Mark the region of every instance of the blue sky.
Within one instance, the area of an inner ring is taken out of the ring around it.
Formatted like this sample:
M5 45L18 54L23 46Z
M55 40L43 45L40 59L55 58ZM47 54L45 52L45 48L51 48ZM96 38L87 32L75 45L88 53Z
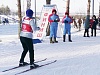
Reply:
M86 13L87 11L87 1L89 0L70 0L70 13L83 13L81 12ZM66 0L64 1L62 0L51 0L51 4L56 4L59 12L65 12L66 8L65 10L66 5L66 1L65 3ZM8 5L11 9L16 10L17 10L17 6L16 3L17 5L17 0L1 0L0 3L0 5L4 4L2 5ZM46 2L44 1L46 0L36 0L37 5L37 11L40 12L41 12L42 8L43 4L44 6ZM94 12L97 13L99 12L99 3L100 1L98 0L93 0L95 1L95 5ZM21 0L22 2L22 10L24 8L25 11L26 7L24 6L23 8L23 1L25 6L26 5L25 1L27 0ZM31 7L34 11L34 2L35 0L32 0L32 7ZM91 7L91 14L92 12L92 5ZM91 0L91 4L92 4L92 0Z

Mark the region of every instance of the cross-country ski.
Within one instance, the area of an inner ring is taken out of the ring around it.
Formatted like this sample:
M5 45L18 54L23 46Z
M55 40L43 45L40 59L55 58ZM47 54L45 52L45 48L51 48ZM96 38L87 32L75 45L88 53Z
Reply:
M9 71L15 69L22 67L28 66L29 64L22 66L18 66L5 70L1 72L4 72ZM33 62L36 63L41 62L47 60L47 58L45 58L45 59Z
M37 67L32 69L28 69L24 71L14 74L16 75L21 74L29 71L35 69L48 65L55 63L57 60L53 60L55 61L49 61L48 63L40 65Z

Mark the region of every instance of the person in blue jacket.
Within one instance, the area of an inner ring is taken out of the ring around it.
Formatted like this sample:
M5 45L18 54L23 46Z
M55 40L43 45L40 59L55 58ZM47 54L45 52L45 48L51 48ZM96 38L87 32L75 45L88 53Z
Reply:
M50 43L58 43L58 41L56 41L57 33L58 23L60 20L58 14L57 16L57 12L56 9L53 9L52 12L53 13L49 15L48 20L50 23ZM54 36L54 42L52 39Z
M65 12L65 15L62 20L62 23L64 23L63 32L63 42L65 42L66 34L67 32L68 36L68 41L71 42L72 42L71 37L71 27L70 23L72 23L72 18L70 17L68 12Z

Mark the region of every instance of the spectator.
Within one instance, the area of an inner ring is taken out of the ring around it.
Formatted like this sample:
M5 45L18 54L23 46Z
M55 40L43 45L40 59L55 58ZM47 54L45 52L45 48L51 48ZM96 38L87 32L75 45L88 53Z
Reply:
M85 30L84 33L84 37L86 37L86 35L85 35L87 32L87 37L89 37L89 29L90 21L89 23L90 19L90 17L89 14L86 18L85 23L84 21L84 26Z
M53 9L52 12L53 13L49 15L48 20L50 23L50 43L58 43L57 39L56 41L57 33L58 23L60 20L58 14L57 16L57 12L56 9ZM54 42L52 39L54 36Z
M65 15L62 20L62 23L64 23L63 34L63 42L65 42L66 34L67 32L68 36L68 41L71 42L72 42L71 37L71 27L70 23L74 22L73 21L71 17L70 17L68 12L65 12Z

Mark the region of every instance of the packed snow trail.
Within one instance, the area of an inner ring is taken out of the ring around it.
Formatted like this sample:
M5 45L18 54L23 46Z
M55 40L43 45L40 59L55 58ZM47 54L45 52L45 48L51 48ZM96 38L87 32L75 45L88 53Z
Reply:
M57 37L58 43L50 44L49 41L49 37L45 37L42 43L36 44L34 44L35 54L35 60L39 60L44 58L48 58L49 60L53 60L57 59L57 60L56 64L49 65L41 68L39 68L35 70L27 72L20 75L100 75L100 41L100 30L97 30L97 35L96 37L92 37L88 38L89 37L83 37L84 29L82 28L83 30L79 32L77 32L77 30L72 27L72 41L71 43L67 41L67 34L66 37L66 42L62 42L62 37L58 38ZM0 75L13 75L19 72L25 70L29 68L29 66L21 68L20 69L7 72L3 73L2 71L11 67L18 65L19 63L20 56L22 52L22 48L19 38L18 40L17 30L17 26L19 25L12 25L4 26L0 25L0 40L2 40L2 42L0 42ZM29 55L28 53L24 61L29 61ZM88 33L91 34L91 31ZM41 62L40 66L42 64Z

